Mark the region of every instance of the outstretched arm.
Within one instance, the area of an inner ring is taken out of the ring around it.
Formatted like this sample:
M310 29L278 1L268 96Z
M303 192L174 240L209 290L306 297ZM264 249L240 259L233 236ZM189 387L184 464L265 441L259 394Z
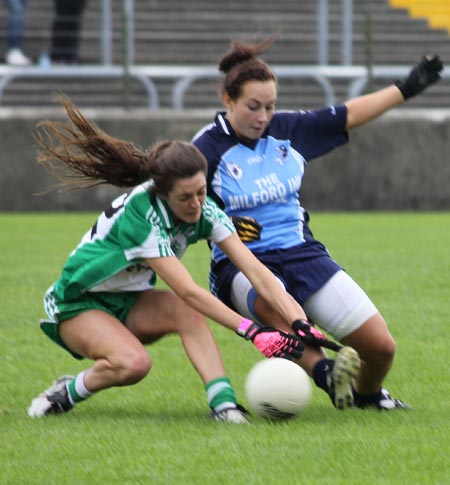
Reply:
M443 64L438 55L429 55L423 57L411 70L406 79L397 81L392 85L378 91L349 100L345 104L347 108L347 130L364 124L381 115L388 110L403 103L408 99L415 96L437 81L441 78L440 73L443 68Z
M207 316L224 326L234 331L239 335L247 340L251 340L258 350L267 357L300 358L305 347L299 335L291 335L271 327L266 327L242 317L223 303L210 293L195 283L189 273L179 260L175 256L169 257L147 259L148 263L151 267L184 302L202 314Z
M220 323L230 329L236 331L242 319L240 315L221 302L208 291L196 284L187 270L181 262L174 256L170 257L147 259L148 263L157 274L173 291L178 296L188 305L204 315Z
M324 334L313 327L307 322L307 318L303 309L294 298L284 290L277 279L270 270L263 265L240 240L236 233L234 233L219 244L220 248L227 254L230 259L248 278L259 295L265 299L272 307L292 328L295 334L302 340L303 344L319 347L325 347L338 352L341 347L328 339ZM251 335L252 329L248 328L246 333Z
M393 85L375 92L355 98L345 102L347 109L347 123L346 128L349 129L362 125L381 115L395 106L403 104L405 100L397 86Z

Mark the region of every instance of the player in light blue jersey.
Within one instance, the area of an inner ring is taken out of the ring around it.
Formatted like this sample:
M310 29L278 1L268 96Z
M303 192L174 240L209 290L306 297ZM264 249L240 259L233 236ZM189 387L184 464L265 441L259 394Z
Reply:
M233 220L241 238L252 251L279 279L283 286L304 308L309 318L344 344L352 346L360 355L363 365L352 389L355 405L361 408L395 409L408 407L393 397L381 386L394 360L395 343L381 314L361 288L330 256L325 246L314 237L308 225L309 216L301 204L301 185L307 162L348 142L348 130L366 123L417 94L439 79L443 65L438 56L426 56L413 68L406 79L376 92L350 100L343 104L313 111L279 112L275 110L277 98L277 79L270 67L259 57L273 41L269 40L254 45L236 41L219 63L219 70L225 74L222 91L225 112L219 112L213 122L198 133L193 141L208 159L208 193ZM213 244L210 283L212 292L228 305L241 313L266 324L280 322L279 316L217 245ZM316 349L306 348L300 363L314 379L318 386L328 390L323 371L324 366L332 367L336 363L327 359ZM289 326L278 327L289 331Z
M46 121L40 123L37 139L42 149L38 161L51 172L66 182L81 186L105 183L120 187L135 187L131 192L116 199L108 210L104 211L69 257L59 278L46 293L44 306L50 319L41 321L41 328L49 337L77 358L88 358L94 361L92 366L74 376L64 376L31 402L28 412L32 418L69 411L77 403L106 388L134 384L144 378L150 370L152 362L145 346L170 333L179 334L188 357L204 382L212 418L220 422L247 423L245 410L237 404L236 395L225 372L220 354L204 315L214 320L250 341L267 357L300 358L304 345L300 337L254 322L232 310L195 282L179 260L189 245L205 239L221 248L284 319L292 323L305 319L304 310L283 291L274 275L252 255L239 238L231 221L206 194L206 159L191 143L163 141L144 151L127 142L110 137L87 120L68 99L63 97L62 101L71 124ZM157 275L167 284L172 291L154 289ZM348 348L349 353L359 362L356 352Z

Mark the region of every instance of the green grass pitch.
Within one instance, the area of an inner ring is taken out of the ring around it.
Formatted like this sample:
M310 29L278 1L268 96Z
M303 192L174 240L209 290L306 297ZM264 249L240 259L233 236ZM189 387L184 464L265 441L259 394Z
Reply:
M386 412L354 410L345 413L334 410L324 393L314 388L311 404L300 416L288 422L273 423L251 416L251 426L226 425L209 421L203 384L189 364L177 336L167 337L149 348L154 364L150 375L138 385L104 391L66 415L33 420L26 413L30 400L61 374L74 373L88 366L88 361L78 362L47 339L38 328L38 319L45 317L42 302L44 291L56 279L64 260L96 218L94 214L0 214L0 484L296 484L449 484L450 381L448 372L450 308L450 213L393 213L313 214L312 227L316 237L324 241L333 257L365 288L385 317L398 344L396 360L385 384L392 394L413 405L413 411ZM226 367L242 403L246 404L244 386L247 371L262 357L251 344L211 322L222 352ZM209 252L204 242L191 247L183 260L197 281L206 288Z

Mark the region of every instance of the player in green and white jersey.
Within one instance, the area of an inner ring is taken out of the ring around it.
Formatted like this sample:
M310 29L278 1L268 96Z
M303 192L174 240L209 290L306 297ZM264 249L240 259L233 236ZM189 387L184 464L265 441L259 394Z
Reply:
M249 340L267 357L300 358L304 345L302 338L248 320L226 306L206 290L196 284L180 260L188 245L205 238L219 246L286 321L293 322L306 319L303 309L287 295L271 272L258 261L239 239L230 220L206 194L206 160L197 148L188 143L163 141L144 151L127 142L110 137L84 118L70 101L63 97L62 101L72 125L46 121L41 122L36 138L42 149L37 158L45 168L58 176L61 167L68 168L74 178L62 179L82 186L105 183L121 187L135 187L130 193L119 197L98 219L69 257L58 280L50 287L45 296L45 308L50 319L41 321L41 327L46 334L77 358L88 358L94 361L92 366L75 376L63 376L31 402L28 412L32 418L69 411L77 403L106 388L135 384L149 373L152 362L145 346L170 333L179 333L188 357L204 382L212 417L220 421L246 423L245 410L237 404L236 395L226 374L220 354L206 320L205 315ZM158 275L172 291L155 289L154 284Z

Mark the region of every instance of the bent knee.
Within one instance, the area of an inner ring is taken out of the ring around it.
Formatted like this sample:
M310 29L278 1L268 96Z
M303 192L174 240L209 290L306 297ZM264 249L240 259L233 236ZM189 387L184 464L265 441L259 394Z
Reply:
M368 364L385 366L393 361L396 349L396 343L389 331L384 321L378 314L377 316L367 322L357 330L341 340L343 344L352 346L359 353L361 358Z
M384 362L388 361L392 361L394 357L396 349L396 343L393 337L389 334L381 343L379 352L383 361Z
M366 345L364 349L361 356L366 363L379 366L384 366L388 365L393 361L395 354L396 349L396 345L395 341L390 334L389 334L384 337L380 339L374 339L367 347Z
M152 363L150 357L144 347L141 352L131 352L120 356L117 375L119 381L118 385L129 385L137 383L145 377L149 373Z

